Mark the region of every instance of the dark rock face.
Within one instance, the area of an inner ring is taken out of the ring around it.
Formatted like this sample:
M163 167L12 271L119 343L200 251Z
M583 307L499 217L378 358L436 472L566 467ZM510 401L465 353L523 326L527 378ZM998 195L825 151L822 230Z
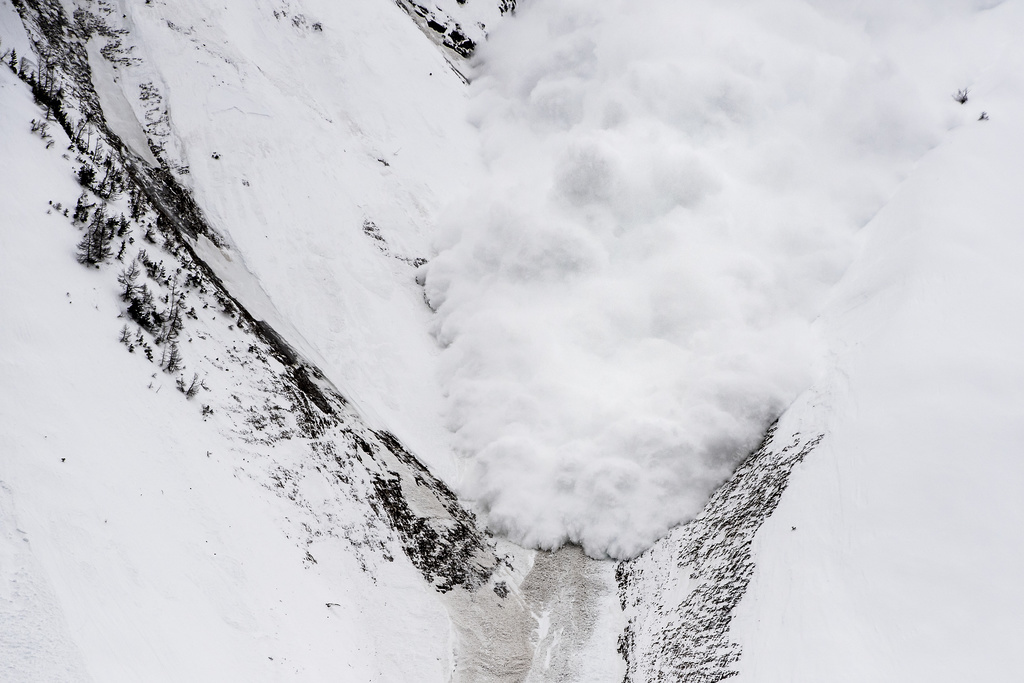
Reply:
M455 0L460 8L452 8L451 14L434 4L427 5L416 0L395 0L396 4L406 12L427 35L456 56L466 59L472 56L477 46L486 36L486 28L483 23L466 18L474 16L472 11L483 5L498 9L498 16L514 14L517 0ZM461 10L464 5L467 11Z
M388 432L374 430L378 443L406 467L387 471L373 480L373 485L393 527L400 535L405 553L426 579L440 592L445 593L458 586L472 591L487 583L498 564L487 536L478 529L474 516L463 508L449 488L431 475L427 469ZM410 504L416 505L404 492L411 484L442 506L449 516L445 523L439 525L436 520L424 515L418 515ZM496 584L493 591L500 597L505 598Z
M781 434L775 425L769 429L760 448L748 458L725 485L718 490L696 519L677 529L639 557L620 564L617 571L621 603L629 621L618 648L627 661L626 683L679 682L712 683L737 675L733 666L741 656L740 646L729 639L729 630L736 606L744 594L755 570L750 551L755 534L776 508L793 469L820 443L822 435Z
M476 47L476 42L467 37L465 32L456 20L442 13L436 9L432 10L412 0L396 0L396 4L410 15L427 34L440 42L440 44L460 57L467 58L472 55Z

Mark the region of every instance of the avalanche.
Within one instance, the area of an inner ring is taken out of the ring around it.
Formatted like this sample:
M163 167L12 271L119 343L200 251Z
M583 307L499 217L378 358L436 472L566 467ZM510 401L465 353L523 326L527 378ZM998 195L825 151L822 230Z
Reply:
M908 681L1016 680L1024 609L1020 444L1024 283L1019 272L1024 104L1024 1L844 2L829 0L706 1L270 0L219 5L191 0L0 0L0 486L0 681L340 680L349 681ZM94 265L75 260L84 235L95 240Z
M450 423L469 462L463 493L483 503L492 525L523 544L551 548L571 540L596 557L632 557L700 510L710 494L758 443L765 429L812 380L824 353L811 324L854 253L854 236L951 122L945 84L926 91L915 64L900 59L906 28L893 35L873 35L839 5L787 0L760 3L646 0L639 2L534 2L499 28L479 53L472 106L486 169L441 222L440 253L426 268L426 293L434 309Z

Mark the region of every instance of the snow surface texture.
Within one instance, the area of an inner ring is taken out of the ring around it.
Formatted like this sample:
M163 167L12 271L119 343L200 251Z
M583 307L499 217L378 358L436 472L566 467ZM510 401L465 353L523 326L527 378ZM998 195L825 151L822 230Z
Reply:
M445 57L395 3L358 0L263 0L219 6L204 2L119 3L113 12L105 12L99 3L81 3L113 25L131 31L124 40L136 62L118 69L117 87L131 103L148 136L226 241L228 258L255 274L256 287L233 293L256 309L294 346L319 367L365 415L387 428L437 472L454 479L456 467L440 414L442 399L435 373L437 348L428 333L429 311L414 277L416 260L427 256L435 212L473 170L474 132L465 120L465 86Z
M26 295L4 299L2 416L20 428L3 434L0 446L13 455L0 465L0 520L10 532L0 540L0 680L208 680L243 675L246 679L499 681L544 680L544 670L576 668L579 660L601 670L587 680L622 678L613 643L621 626L614 599L612 567L562 553L531 573L532 552L506 545L501 555L451 493L387 432L372 429L332 385L256 313L279 316L251 273L205 237L214 232L186 202L109 129L133 127L125 117L105 122L102 91L118 79L88 67L83 20L106 35L120 35L97 15L82 14L70 25L56 3L27 1L23 14L61 98L62 121L39 126L44 112L31 104L28 88L4 68L0 73L0 149L24 171L0 188L7 219L0 235L0 286ZM130 215L111 253L85 269L72 258L76 227L85 231L102 207L108 216ZM61 208L82 190L71 178L88 165L105 169L116 189L96 178L81 196L73 218ZM534 612L548 621L542 658L534 658ZM179 352L194 380L166 360L170 348ZM47 275L42 285L31 284L39 262L26 253L41 254ZM122 281L116 267L144 266L136 280ZM90 402L77 411L78 387L89 387ZM574 572L558 572L564 556ZM187 312L172 326L173 309Z
M26 170L0 188L8 222L0 236L0 287L22 295L4 301L1 415L19 428L0 436L0 523L0 680L225 680L241 675L247 680L449 680L456 672L444 595L472 593L475 617L518 612L499 605L522 581L499 567L491 544L446 488L414 461L388 433L371 430L326 381L279 342L231 299L206 269L191 258L176 222L159 220L149 208L128 222L120 252L86 268L73 259L77 222L50 197L79 194L72 167L110 157L116 170L124 160L95 127L73 145L54 122L30 134L29 120L44 115L6 67L0 74L0 150ZM174 337L133 315L112 263L146 265L128 300L148 288L162 318L180 296L183 323ZM90 190L83 194L94 211L130 212L125 193ZM187 375L164 361L171 347L179 348L189 371L202 378L194 396L185 390ZM70 43L48 43L67 93ZM68 96L62 111L77 122L82 103ZM511 587L501 594L486 583L493 573ZM529 630L512 633L528 649ZM399 651L379 644L413 641ZM33 285L41 265L47 277ZM384 609L398 599L401 610Z
M776 513L756 543L757 573L735 616L733 635L745 647L736 682L761 683L792 681L984 681L1012 683L1022 677L1024 629L1024 507L1020 493L1024 488L1024 361L1022 254L1024 250L1024 165L1024 44L1020 41L1024 2L1007 2L988 11L950 17L918 28L920 45L942 45L968 73L958 87L971 87L969 103L948 105L964 115L964 124L949 132L864 231L862 254L840 284L820 326L834 353L834 371L810 393L801 411L827 433L819 449L797 469Z
M852 235L874 214L917 158L937 140L945 122L927 98L947 100L947 90L925 93L884 42L837 4L784 0L767 2L537 1L521 5L515 21L502 23L479 50L472 107L486 170L442 221L438 255L421 274L435 317L451 427L471 461L461 493L484 504L492 526L525 545L552 548L573 540L594 556L631 557L702 508L709 495L757 444L766 426L810 383L821 355L811 325L826 293L853 257Z
M5 70L0 75L0 152L20 162L0 191L6 219L0 238L0 289L17 294L3 299L0 413L6 428L0 436L0 521L4 530L0 542L0 681L210 680L350 677L355 680L443 675L446 618L431 589L409 563L389 561L396 546L363 501L371 491L349 465L329 475L333 451L313 468L315 442L283 436L302 432L297 412L273 377L282 368L261 343L209 297L210 282L188 294L201 320L189 318L179 338L189 371L199 371L208 389L193 401L174 389L174 378L144 356L142 343L131 353L116 342L125 306L117 297L116 268L85 268L73 260L80 234L49 201L72 202L79 192L62 131L51 122L52 146L29 132L29 120L43 117L27 89ZM388 595L372 592L376 581L387 582L408 601L410 617L383 613ZM398 658L378 654L377 642L416 637L423 646ZM144 247L168 265L176 262L159 234L155 245L144 241L139 227L130 254ZM125 211L123 196L109 211ZM208 418L199 401L213 408ZM159 295L164 288L146 279Z
M1015 313L1024 306L1020 267L1024 139L1024 54L1019 39L1024 3L1009 1L991 9L947 6L934 15L862 5L856 11L873 32L903 52L899 60L938 92L933 105L954 123L861 233L859 256L833 292L817 325L831 350L825 375L786 410L770 443L784 444L793 432L825 436L794 470L785 494L775 499L778 481L762 480L752 489L779 506L750 543L750 524L734 525L717 514L735 491L743 492L747 472L774 457L772 448L747 461L695 521L673 531L636 560L619 565L624 604L630 619L626 647L630 681L686 680L779 683L790 681L1015 681L1020 678L1024 596L1019 578L1024 571L1021 443L1024 327ZM965 86L972 92L963 106L948 96ZM957 87L940 88L942 77L956 78ZM722 596L700 604L701 593ZM746 552L756 568L749 574Z
M325 391L330 384L229 304L237 296L296 345L349 350L350 364L368 368L356 395L374 405L404 373L386 365L406 351L432 369L418 338L366 325L364 340L333 340L334 326L377 308L385 319L414 310L394 302L418 300L408 256L426 253L394 239L430 225L431 208L400 230L377 214L388 200L400 212L429 188L387 196L367 169L411 181L419 172L363 154L349 168L326 152L342 188L331 202L369 201L375 221L353 220L329 247L351 249L343 263L317 263L321 273L364 266L344 304L309 285L309 244L303 240L324 230L318 208L291 222L260 217L309 182L294 171L316 159L274 152L226 165L256 139L268 150L287 150L312 129L327 145L347 137L293 116L294 130L258 126L242 116L210 133L187 87L209 53L217 22L246 34L236 17L207 16L207 3L86 4L111 19L138 12L152 32L144 46L91 45L81 63L109 59L91 74L111 126L142 155L139 125L164 163L206 189L205 200L242 239L269 284L254 276L237 250L199 241L229 295L203 275L186 286L198 319L186 318L179 340L189 372L177 377L116 341L126 313L113 262L96 271L73 262L78 232L51 202L78 196L73 170L91 155L71 150L56 125L34 135L28 120L42 116L25 86L0 67L0 206L0 318L0 679L22 680L502 680L622 681L623 665L613 650L623 616L609 598L611 562L593 561L571 546L547 555L498 542L503 565L479 591L464 589L430 570L432 557L472 570L431 537L441 531L474 542L452 519L465 519L454 500L384 432L374 430L335 394L336 423L297 385L299 374ZM1012 314L1024 305L1019 276L1022 101L1021 2L1006 2L987 14L965 4L861 4L842 11L919 85L931 120L949 129L863 233L861 256L828 305L821 326L831 350L824 378L787 409L772 444L787 444L796 429L812 439L787 454L770 448L747 462L693 522L670 533L618 573L630 624L619 644L633 681L687 671L688 680L722 680L738 671L750 681L1017 680L1023 614L1021 524L1021 327ZM312 3L253 4L252 27L283 75L324 48L307 18ZM124 264L143 248L162 262L144 278L163 306L176 267L196 275L169 222L145 242L150 211L132 229ZM443 104L457 90L431 72L402 38L380 54L409 72ZM399 23L366 24L362 15L346 33L349 64L377 51L382 35L403 36ZM364 124L403 69L359 80L356 67L344 89L365 103ZM8 0L0 0L0 35L22 55L30 54ZM408 408L431 391L403 391L393 411L407 427L430 423L431 409L410 417ZM160 108L162 83L142 89L155 64L169 71L178 106ZM223 103L263 102L257 68ZM196 370L209 386L190 401L173 386ZM243 204L239 167L261 191L244 196L257 205L243 221L234 210ZM420 141L424 131L405 119L387 132ZM68 110L92 115L80 92L66 91ZM311 100L302 96L274 104L293 114ZM193 23L173 29L159 14L166 9ZM373 340L390 338L402 349L368 352ZM307 211L330 185L314 177ZM299 295L330 324L288 304ZM966 107L948 97L964 85L973 91ZM279 307L310 336L294 337ZM183 129L173 120L175 110L196 116ZM324 112L349 106L317 95ZM796 464L822 431L827 434L802 464ZM128 209L122 196L107 207L110 214ZM367 134L364 152L388 137ZM394 299L365 296L396 286ZM777 497L792 465L795 484ZM405 332L427 320L421 306ZM445 111L431 107L424 118L436 123ZM146 66L143 47L161 55ZM431 148L450 143L439 130Z

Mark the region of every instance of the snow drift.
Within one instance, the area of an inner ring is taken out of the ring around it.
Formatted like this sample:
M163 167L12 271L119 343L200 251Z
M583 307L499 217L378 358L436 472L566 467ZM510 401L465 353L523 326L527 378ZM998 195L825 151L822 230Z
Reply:
M479 53L472 108L486 170L442 222L437 256L422 275L440 343L449 422L468 461L461 493L482 503L493 527L523 544L551 548L572 540L596 556L631 557L700 509L709 494L756 444L767 425L810 383L820 352L810 322L853 255L853 235L876 211L911 164L943 130L910 77L858 20L844 11L798 0L764 2L578 1L522 4L516 21L503 23Z

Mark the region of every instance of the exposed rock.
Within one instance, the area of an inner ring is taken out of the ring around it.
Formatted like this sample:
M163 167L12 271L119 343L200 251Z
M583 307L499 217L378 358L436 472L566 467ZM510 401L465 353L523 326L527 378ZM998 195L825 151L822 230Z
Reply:
M755 570L750 551L756 532L776 508L792 471L819 443L823 435L779 434L776 425L770 428L762 444L714 495L696 519L676 529L641 556L620 564L617 573L622 607L629 620L618 647L628 663L626 683L682 681L689 683L713 683L737 674L733 666L740 656L740 645L730 640L729 631L735 608L743 596Z

